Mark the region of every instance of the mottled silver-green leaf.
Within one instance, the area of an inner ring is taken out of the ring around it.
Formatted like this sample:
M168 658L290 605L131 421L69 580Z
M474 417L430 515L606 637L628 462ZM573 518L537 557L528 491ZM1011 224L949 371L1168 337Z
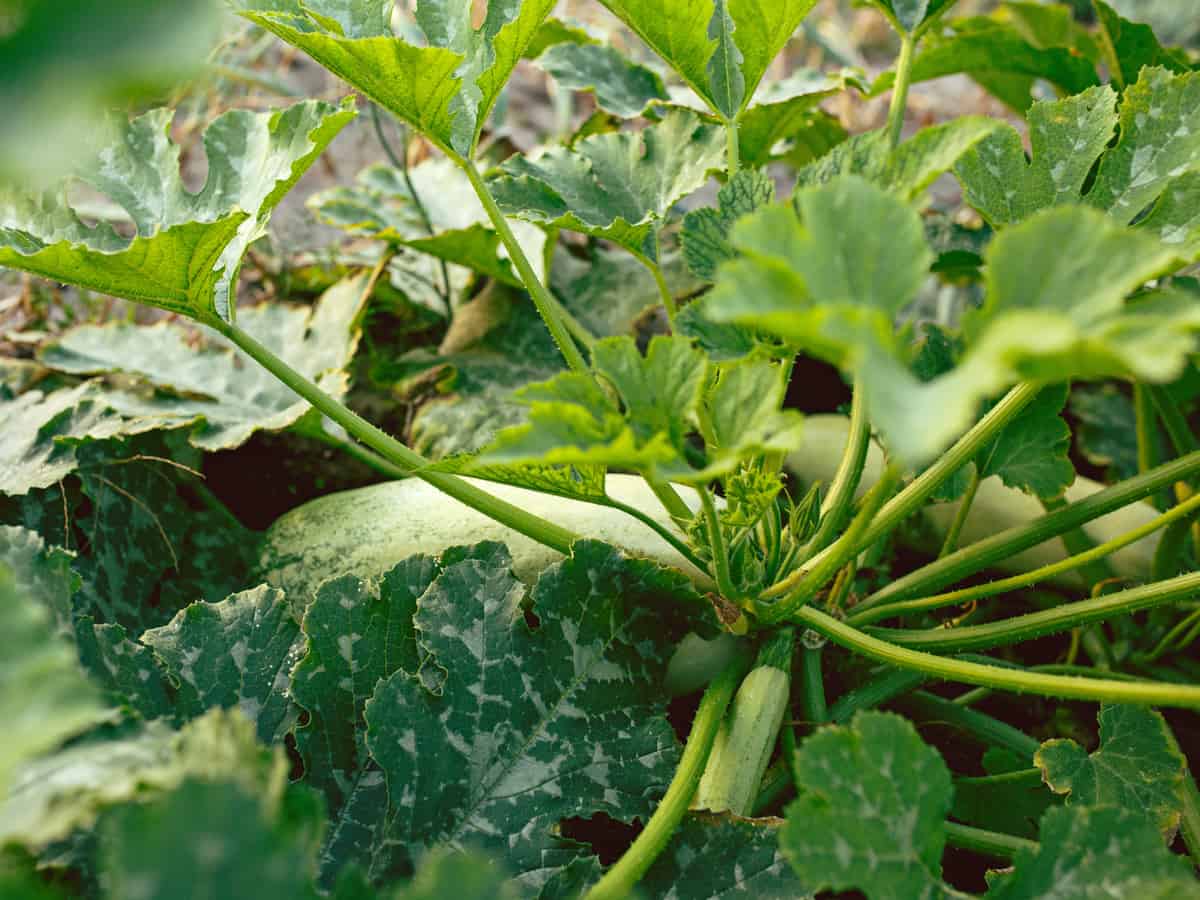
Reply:
M430 557L415 556L397 564L374 590L357 577L347 575L323 583L313 598L292 598L308 604L303 623L308 649L292 673L291 696L308 714L308 722L296 731L296 741L305 766L307 784L324 792L332 812L339 809L359 779L367 776L363 710L377 683L401 669L411 673L417 671L419 659L413 631L413 617L417 598L429 587L439 568Z
M79 658L93 683L104 688L110 701L136 713L144 719L173 718L176 711L171 685L150 648L130 637L124 627L118 624L106 623L97 625L90 616L83 616L76 625L76 641Z
M254 790L281 790L286 783L288 766L281 748L269 752L256 743L253 726L234 711L213 710L176 732L161 720L111 734L100 732L61 751L24 765L18 772L10 792L0 805L0 842L16 841L31 847L41 847L70 833L75 828L88 828L105 808L152 796L172 788L188 777L236 780Z
M563 88L576 91L588 91L595 94L597 106L623 118L632 118L642 115L651 102L668 100L668 94L659 75L652 70L631 60L611 46L603 44L570 42L564 41L551 46L535 59L536 65L545 70Z
M219 603L196 603L180 611L168 625L146 631L140 640L153 650L177 684L176 714L189 719L213 708L237 707L256 727L259 738L265 743L280 742L294 714L289 692L289 674L301 651L297 644L301 629L282 592L264 585L232 595Z
M376 238L394 245L405 246L518 287L522 286L477 195L461 169L446 158L431 158L409 169L412 189L401 171L386 165L371 165L358 174L355 188L335 187L312 196L307 203L321 221L352 233ZM546 234L535 226L518 221L512 223L513 232L541 278Z
M1057 739L1043 742L1034 759L1051 791L1068 795L1068 805L1111 805L1143 814L1163 832L1173 833L1181 819L1179 792L1184 778L1188 777L1186 762L1169 727L1159 712L1145 707L1105 704L1099 711L1100 746L1090 754L1072 739Z
M0 191L0 265L166 309L218 328L235 318L234 290L242 258L251 243L264 235L273 209L354 114L350 107L307 101L270 114L231 109L213 121L204 134L209 177L198 193L188 191L180 174L180 148L168 138L173 112L165 109L152 110L123 127L116 141L78 169L78 177L124 209L136 226L136 236L126 239L106 223L90 229L67 202L66 185L40 195L8 188Z
M73 554L59 547L48 547L39 534L26 528L15 526L0 526L0 567L7 567L15 592L38 603L49 613L58 633L72 638L74 633L72 598L81 585L80 577L71 569Z
M248 18L297 47L379 105L410 124L444 150L468 158L472 156L482 130L505 84L555 5L555 0L494 0L488 3L479 28L474 27L471 6L458 0L425 0L416 8L417 23L429 44L423 47L394 36L385 28L378 32L344 31L336 15L345 0L237 0L236 7Z
M943 823L950 806L952 791L950 773L937 751L925 744L909 722L893 714L866 712L857 714L849 726L828 726L806 739L797 750L794 766L803 792L787 809L787 820L780 835L780 847L805 885L817 890L861 890L874 900L913 900L942 894L941 860L945 839Z
M115 810L102 824L100 853L108 896L146 900L175 900L182 897L254 897L263 900L314 900L318 896L313 887L315 839L322 827L320 807L308 800L283 803L278 796L266 796L235 781L188 778L167 794L144 804L131 804Z
M133 387L108 386L93 395L129 423L128 429L188 427L191 444L208 451L237 448L258 430L278 431L295 424L311 407L252 359L218 335L199 335L185 325L170 320L147 326L123 322L80 326L43 345L38 356L50 368L77 375L122 374L136 379ZM366 275L344 279L325 292L314 308L273 303L242 309L239 325L332 396L343 397L349 385L348 367L357 346Z
M637 132L616 132L591 136L575 144L573 148L555 147L536 159L516 155L503 165L503 173L489 183L499 205L508 214L547 226L561 227L612 240L650 261L658 258L657 233L674 204L703 185L711 171L722 168L726 138L718 126L706 124L689 111L674 110L659 123Z
M1194 900L1200 896L1200 887L1186 861L1165 848L1160 832L1137 811L1110 806L1050 808L1042 819L1038 844L1032 849L1019 849L1013 860L1013 869L991 877L987 900L1027 900L1031 898L1060 898L1064 900L1105 900L1116 897L1150 900Z
M5 736L0 745L0 798L20 784L19 770L23 764L103 719L107 714L98 692L85 680L72 647L56 631L51 613L26 590L19 590L8 566L0 562L0 714L5 718ZM0 835L3 831L3 817L0 813Z
M741 169L718 191L718 206L693 210L684 217L681 241L688 267L694 275L706 281L714 281L718 267L736 256L736 250L730 240L730 232L734 224L743 217L772 202L775 197L774 181L764 172L752 169Z
M648 816L665 787L679 751L663 715L665 700L660 686L669 652L656 599L678 576L647 563L629 560L605 544L576 542L571 556L544 572L531 593L533 625L522 612L523 585L509 572L509 556L499 544L481 544L459 562L449 562L419 602L416 623L420 642L444 676L437 693L400 671L380 685L367 707L368 745L387 775L395 838L415 847L470 844L501 853L506 866L532 886L544 881L543 852L569 849L553 837L558 820L603 812L620 819Z
M1049 206L1083 201L1127 224L1162 197L1145 227L1189 256L1196 241L1195 227L1200 211L1195 194L1195 173L1200 170L1200 75L1174 75L1162 68L1148 68L1122 96L1118 114L1116 93L1108 86L1093 88L1077 96L1035 104L1028 113L1033 157L1027 164L1020 136L1012 128L1004 127L966 154L955 169L970 202L995 226L1012 225ZM1098 158L1100 162L1093 183L1086 183ZM1119 124L1119 141L1110 148L1113 132Z
M749 820L700 813L689 815L675 833L666 849L642 879L640 886L650 896L664 900L722 900L729 898L753 898L757 900L806 900L815 896L794 873L778 846L779 820Z
M522 895L515 884L509 882L503 869L482 854L444 851L429 854L423 861L412 881L389 897L393 900L501 900L520 900Z
M1137 223L1139 227L1155 235L1165 244L1173 248L1183 260L1193 261L1200 259L1200 171L1193 171L1174 179L1166 188L1148 215Z

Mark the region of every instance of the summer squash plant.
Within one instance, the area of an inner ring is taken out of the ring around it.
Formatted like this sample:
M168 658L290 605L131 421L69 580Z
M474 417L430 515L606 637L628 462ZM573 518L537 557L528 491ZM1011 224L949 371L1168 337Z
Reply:
M113 120L113 140L48 190L0 186L0 266L166 311L167 319L75 325L0 368L0 713L0 894L6 897L798 897L852 890L871 898L1200 897L1200 798L1188 759L1196 760L1200 446L1191 427L1200 298L1200 65L1100 0L1080 19L1070 6L1007 2L986 16L956 15L954 0L874 0L900 47L894 66L873 81L855 70L770 77L793 34L813 25L815 0L598 0L643 45L635 55L553 15L555 0L419 0L411 17L388 0L235 0L236 14L337 75L353 96L216 116L202 134L207 176L190 188L167 108ZM280 203L359 111L428 143L435 155L412 163L407 150L309 201L318 219L375 242L376 256L336 276L313 305L238 305L243 265ZM286 429L372 467L383 483L314 500L254 533L196 476L207 455ZM368 305L399 290L451 320L442 345L372 363L458 377L452 399L427 405L403 442L350 408L350 380ZM540 67L564 91L590 92L594 115L535 152L513 152L489 130L518 66ZM906 132L906 103L914 84L961 72L1009 108L1008 119L968 116ZM837 370L851 387L846 415L801 414L812 359ZM845 93L891 97L882 127L850 136L820 103ZM970 214L953 222L929 201L933 183L957 185ZM79 199L81 184L123 211L101 222ZM927 314L930 291L954 295L953 315Z

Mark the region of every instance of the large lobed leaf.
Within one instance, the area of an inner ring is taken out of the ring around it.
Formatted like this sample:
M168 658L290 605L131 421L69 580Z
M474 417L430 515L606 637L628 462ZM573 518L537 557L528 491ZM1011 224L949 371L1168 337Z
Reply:
M721 168L726 140L719 126L705 124L692 112L678 110L670 112L662 121L639 132L619 132L590 136L571 148L556 147L535 160L517 155L503 165L503 174L489 182L497 201L506 213L539 224L570 229L614 241L647 260L657 261L659 253L657 233L674 204L703 185L712 171Z
M813 0L648 0L601 0L613 12L669 64L712 110L728 120L736 119L750 101L768 67L815 4Z
M419 130L447 153L470 159L486 121L510 75L538 34L538 29L554 7L556 0L490 0L479 28L472 26L473 5L459 0L425 0L417 6L416 21L428 44L422 47L392 35L389 24L390 1L382 0L348 5L342 0L236 0L235 5L245 16L301 50L372 100Z
M258 114L243 110L228 111L213 121L204 134L209 173L203 189L194 194L187 190L180 173L179 147L168 138L173 113L162 109L150 111L121 128L117 141L78 169L79 178L124 208L138 231L132 238L122 236L106 223L89 228L67 202L66 185L40 195L0 187L0 264L161 308L218 328L235 318L234 288L243 256L250 244L265 234L270 212L354 114L351 107L306 101L280 111Z

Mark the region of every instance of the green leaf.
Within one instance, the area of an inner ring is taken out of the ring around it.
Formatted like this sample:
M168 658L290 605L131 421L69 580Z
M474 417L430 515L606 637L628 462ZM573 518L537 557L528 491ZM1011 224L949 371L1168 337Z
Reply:
M259 739L266 743L280 742L295 716L289 692L280 688L288 682L289 671L301 652L297 643L301 629L281 592L265 585L232 595L218 603L196 603L180 611L169 624L144 632L140 641L152 649L177 686L176 714L190 719L210 709L235 707L256 726Z
M1051 791L1068 795L1067 805L1110 805L1143 814L1162 832L1173 834L1182 819L1179 793L1188 768L1170 729L1160 713L1149 708L1124 705L1103 705L1099 711L1100 747L1090 755L1070 738L1043 742L1034 759Z
M574 545L572 555L544 572L529 597L537 625L531 628L522 610L523 588L508 569L508 554L497 544L481 544L460 562L444 560L445 568L419 602L415 621L421 646L433 656L426 665L446 672L438 693L400 671L379 686L367 707L368 745L387 776L395 839L415 848L449 842L502 852L508 867L531 887L546 879L544 852L566 863L575 855L552 834L560 819L603 812L620 820L648 816L669 779L679 751L666 718L661 684L669 651L654 596L678 589L678 575L645 562L629 560L605 545L582 540Z
M412 190L402 172L390 166L372 165L359 172L354 188L335 187L312 196L307 203L321 221L349 232L383 240L394 246L405 246L518 287L522 286L479 200L462 170L447 158L431 158L409 170ZM546 237L540 228L520 222L512 222L513 230L540 277Z
M39 358L49 368L76 375L121 374L136 379L132 387L104 386L77 394L91 399L78 414L87 422L91 403L103 404L128 424L120 425L103 413L100 427L84 431L89 436L119 428L126 431L187 427L191 444L208 451L237 448L259 430L281 430L296 424L311 407L222 336L199 335L182 323L164 321L148 326L119 322L75 327L39 348ZM336 398L344 397L350 383L347 369L357 347L367 275L361 275L336 283L313 308L281 304L265 304L241 310L239 325ZM62 462L52 470L64 474Z
M521 894L515 885L508 881L503 870L483 854L437 851L425 857L412 881L397 892L388 896L395 900L514 900L520 900Z
M26 590L19 590L8 566L0 563L0 712L6 724L5 737L0 744L0 797L4 797L20 781L19 766L108 716L96 691L84 679L72 648L56 631L50 611Z
M1117 124L1116 95L1108 85L1091 88L1081 94L1060 100L1035 103L1027 114L1033 159L1027 163L1021 138L1013 128L1002 128L968 151L959 162L955 170L966 191L966 199L996 228L1022 221L1041 209L1064 203L1079 202L1083 186L1097 159L1107 148Z
M981 762L986 777L955 779L952 818L974 826L1035 840L1039 821L1048 807L1055 803L1057 798L1040 780L1032 781L1023 779L1017 783L989 777L995 775L1012 774L1029 768L1030 759L993 746L983 753Z
M705 124L690 111L671 111L662 121L639 132L619 132L595 135L578 142L573 148L555 147L536 160L516 155L502 166L504 174L490 181L492 191L505 213L547 226L564 228L611 240L651 262L658 259L657 233L674 204L704 184L710 172L723 166L724 134L718 126Z
M76 828L89 828L104 809L172 789L187 778L232 779L257 792L280 791L286 785L288 765L281 747L269 752L256 742L252 725L236 713L214 710L176 732L161 721L107 735L102 731L59 752L22 766L0 809L0 842L16 841L35 849L66 836Z
M1016 853L1013 870L993 877L986 897L995 900L1056 896L1069 900L1097 900L1116 896L1168 900L1200 897L1200 889L1186 861L1170 852L1163 843L1161 834L1138 812L1107 806L1093 807L1077 806L1051 809L1043 817L1036 849L1021 849Z
M517 395L530 403L528 423L503 430L478 459L483 465L506 465L536 463L621 466L650 471L661 469L675 477L685 474L684 443L701 400L707 365L704 355L685 338L655 336L643 358L633 338L608 338L597 343L593 350L594 370L615 388L616 397L605 391L591 374L567 372L541 384L529 385Z
M943 823L950 806L952 791L950 774L938 752L924 744L911 724L892 713L859 712L848 727L825 727L804 741L796 753L795 768L803 793L788 808L786 822L780 834L780 847L802 881L816 889L845 890L859 889L875 900L941 895L941 858L945 841Z
M927 21L953 4L957 0L874 0L877 4L892 14L903 29L911 33L916 31Z
M857 135L836 146L827 154L797 172L797 187L818 186L843 175L857 175L908 200L917 200L937 177L950 170L961 157L1000 126L995 120L976 116L965 116L944 124L923 129L892 152L886 130L878 130Z
M1163 48L1150 25L1133 22L1123 17L1107 3L1102 0L1096 0L1095 7L1098 22L1103 38L1102 44L1111 63L1117 63L1113 68L1114 76L1119 72L1120 79L1118 83L1123 86L1135 83L1144 67L1162 67L1178 74L1191 70L1185 52Z
M0 127L0 180L16 184L44 183L63 174L94 147L97 132L103 132L103 110L151 101L200 72L217 38L220 25L219 4L205 0L128 0L117 5L103 0L79 0L68 17L54 0L23 0L5 10L6 20L0 43L3 76L0 80L0 107L6 111Z
M1117 386L1110 384L1078 385L1072 388L1069 404L1070 416L1075 423L1073 431L1080 452L1090 464L1106 469L1110 474L1106 481L1113 483L1136 475L1138 471L1136 415L1131 401Z
M322 827L319 804L281 803L277 795L266 797L233 781L187 779L167 795L146 804L130 804L114 811L100 828L102 861L107 893L114 897L137 897L146 900L172 900L181 896L252 896L266 900L303 900L318 897L313 888L315 839Z
M705 399L709 464L706 469L712 476L733 471L740 461L766 454L790 452L799 446L802 417L797 411L782 409L786 387L780 364L758 360L721 368Z
M1058 498L1075 480L1075 470L1069 458L1071 431L1060 415L1068 396L1068 385L1064 383L1058 386L1047 388L991 441L981 449L975 460L981 479L998 475L1005 485L1044 499Z
M928 36L914 59L911 75L912 84L960 73L966 73L1019 112L1025 110L1032 101L1031 91L1038 80L1046 80L1066 94L1077 94L1099 83L1094 62L1080 55L1073 47L1036 45L1016 25L994 18L979 17L955 20L950 32L943 36ZM887 72L877 78L870 89L876 95L892 88L896 73Z
M1138 227L1154 234L1165 244L1175 248L1180 258L1190 262L1200 261L1200 172L1189 172L1173 180L1164 191L1148 215L1137 223Z
M708 207L693 210L684 217L681 241L689 269L697 277L707 281L714 281L718 267L736 256L736 251L730 240L730 231L739 219L775 201L775 186L773 180L764 172L748 168L739 170L718 192L718 204L716 208Z
M840 123L817 108L822 101L842 92L849 86L863 87L855 71L849 69L833 74L801 68L782 80L766 83L755 96L754 103L743 112L738 127L739 153L742 165L748 167L764 166L775 159L777 144L788 141L808 147L813 157L818 157L848 136ZM794 154L786 154L790 160Z
M708 900L712 898L755 898L759 900L796 900L814 896L792 871L778 845L779 820L750 821L728 816L693 814L687 817L676 832L667 848L639 883L649 896L677 898L681 900Z
M77 177L127 210L138 232L134 238L124 238L106 224L89 229L67 202L65 186L41 196L0 188L0 264L71 284L163 308L218 328L234 319L233 291L242 258L250 244L264 235L273 209L354 114L352 108L308 100L278 112L257 114L244 110L230 110L213 121L204 134L209 176L202 191L193 194L184 186L179 169L179 149L168 137L173 114L168 110L152 110L120 129L119 140L81 168Z
M753 96L768 67L815 4L814 0L780 0L768 4L751 0L601 0L606 6L637 34L717 113L728 120L737 117Z
M932 259L918 214L898 198L860 178L849 175L823 186L800 191L795 196L796 211L786 206L771 206L743 219L733 230L733 243L744 255L723 267L705 311L714 319L752 326L805 345L809 350L845 362L847 346L855 346L863 333L890 334L894 317L916 292L926 276Z
M335 17L344 0L238 0L237 7L245 16L301 50L382 107L413 126L447 153L463 158L472 158L481 132L505 84L555 5L555 0L512 0L490 3L478 30L472 26L471 7L457 0L427 0L417 7L417 22L429 46L417 46L386 32L344 31Z
M296 732L296 742L305 766L307 784L324 792L332 811L339 810L367 772L363 711L377 684L399 670L415 673L420 662L412 624L418 598L428 589L438 573L438 564L429 557L414 556L396 565L373 591L355 576L343 576L322 583L304 615L303 626L308 649L292 674L291 695L308 714L308 723Z
M634 118L642 115L653 101L667 101L668 94L659 75L652 70L629 60L614 48L606 44L562 42L551 46L535 59L535 64L546 71L563 89L593 92L598 107L623 118Z
M14 592L37 603L48 613L60 635L74 637L74 621L72 601L81 584L81 578L71 569L73 554L59 547L47 547L40 534L20 526L0 526L0 567L7 567Z

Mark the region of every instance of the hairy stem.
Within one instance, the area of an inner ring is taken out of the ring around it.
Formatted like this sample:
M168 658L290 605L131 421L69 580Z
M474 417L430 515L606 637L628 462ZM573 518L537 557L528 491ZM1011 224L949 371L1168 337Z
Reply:
M967 488L960 502L939 552L939 557L946 556L955 550L969 514L981 482L980 472L978 466L973 466Z
M1200 472L1200 451L1159 466L1145 473L1123 481L1022 525L1015 526L935 561L893 581L860 603L856 612L883 604L911 598L951 583L1150 495L1161 489Z
M680 763L663 799L643 830L624 854L585 895L585 900L618 900L627 896L668 843L687 810L705 767L715 737L743 674L748 667L746 658L737 658L707 688L698 708Z
M724 538L719 517L711 494L706 486L701 485L699 490L713 564L714 575L721 595L731 601L735 601L737 592L730 575L728 551Z
M739 126L737 118L725 120L725 128L727 140L727 174L730 179L740 170L740 149Z
M1012 644L1038 637L1061 632L1078 626L1192 598L1200 589L1200 573L1193 572L1170 579L1095 597L989 623L955 628L937 628L918 630L872 628L869 633L884 637L895 645L943 651L950 650L983 649Z
M1200 494L1195 496L1139 527L1091 549L1063 560L1011 577L924 598L879 605L863 611L856 611L846 618L848 622L858 628L890 617L964 603L1029 586L1081 567L1140 540L1174 521L1187 518L1200 510Z
M578 536L562 526L536 516L485 491L456 475L426 471L427 460L361 417L327 394L250 335L235 325L226 325L220 330L236 345L324 415L343 427L351 436L382 456L390 463L421 478L459 502L530 538L565 554Z
M1016 728L996 718L925 691L917 690L896 704L905 712L919 719L932 721L951 726L974 737L980 743L1004 748L1032 764L1033 757L1041 745L1038 741Z
M570 368L575 371L586 372L588 367L559 312L560 306L538 278L503 213L496 202L473 161L458 157L457 161L466 174L487 213L522 281L558 348Z
M603 500L588 501L620 511L634 518L654 531L697 568L704 572L708 571L708 565L677 535L661 522L638 508L631 506L606 495Z
M794 620L820 633L847 649L880 662L948 681L979 685L1001 690L1083 700L1193 708L1200 707L1200 686L1150 682L1129 682L1046 674L943 657L908 649L862 632L811 606L805 606L795 611Z
M1037 842L1024 838L965 825L947 820L945 824L945 832L947 843L958 848L969 850L999 859L1010 860L1022 850L1036 850L1038 846Z
M902 136L916 46L918 38L914 35L901 31L901 48L897 63L895 79L889 110L888 124L887 126L890 146L893 150L899 146Z
M851 509L859 485L869 449L870 429L866 409L867 405L860 381L856 379L851 402L850 425L847 443L837 470L831 483L829 492L822 504L822 517L817 530L806 546L806 557L826 548L840 528Z

